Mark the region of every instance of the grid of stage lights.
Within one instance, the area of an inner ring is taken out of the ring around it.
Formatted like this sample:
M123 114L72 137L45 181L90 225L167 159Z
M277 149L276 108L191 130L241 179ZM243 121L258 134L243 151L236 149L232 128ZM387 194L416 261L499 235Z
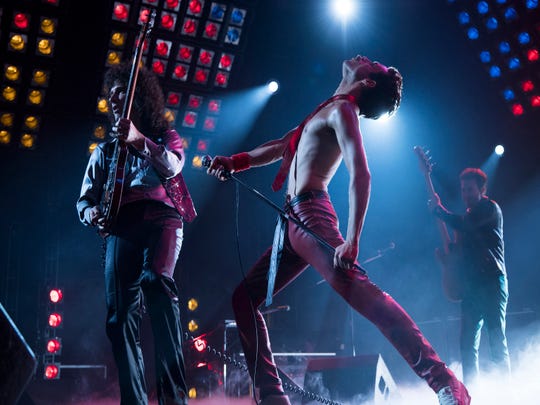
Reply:
M61 365L58 359L62 352L62 340L59 336L59 332L63 326L63 312L60 310L63 303L63 290L59 288L48 288L48 300L46 314L46 326L44 330L44 342L45 346L43 352L43 378L47 380L55 380L60 378L60 373Z
M222 100L221 94L229 88L233 68L237 65L245 40L245 33L250 15L247 6L229 1L187 0L116 0L111 11L111 29L104 68L131 60L135 45L137 28L148 19L151 11L157 11L153 30L143 47L142 63L159 77L166 97L166 117L180 133L184 140L184 146L194 167L201 167L202 156L207 153L210 142L219 132L219 118ZM108 108L106 96L103 92L97 102L98 119L88 153L107 136L109 125L105 119Z
M502 98L506 101L511 113L519 117L528 113L540 113L540 64L539 60L540 44L540 11L538 0L502 0L480 1L448 0L456 8L457 18L468 39L476 45L479 58L490 78L499 84Z
M20 2L15 5L0 7L0 27L7 36L0 44L5 45L0 51L2 57L0 87L0 145L5 147L11 145L17 145L23 149L35 149L37 142L38 134L42 125L42 114L54 61L56 36L58 25L58 6L59 0L42 0L40 5Z

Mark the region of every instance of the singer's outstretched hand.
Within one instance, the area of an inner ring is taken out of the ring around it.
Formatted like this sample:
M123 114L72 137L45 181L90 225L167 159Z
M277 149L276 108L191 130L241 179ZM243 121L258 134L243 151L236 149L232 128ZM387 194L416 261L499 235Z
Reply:
M234 171L234 166L232 158L223 156L215 156L208 164L207 174L211 175L216 177L222 181L226 181ZM208 155L203 159L211 159Z

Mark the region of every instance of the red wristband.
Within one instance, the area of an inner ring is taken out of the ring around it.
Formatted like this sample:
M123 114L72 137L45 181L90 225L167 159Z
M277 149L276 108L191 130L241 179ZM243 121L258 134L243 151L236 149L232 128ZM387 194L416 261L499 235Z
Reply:
M235 172L239 172L250 168L250 157L248 153L244 152L230 156L232 157L231 158L233 163L233 168Z

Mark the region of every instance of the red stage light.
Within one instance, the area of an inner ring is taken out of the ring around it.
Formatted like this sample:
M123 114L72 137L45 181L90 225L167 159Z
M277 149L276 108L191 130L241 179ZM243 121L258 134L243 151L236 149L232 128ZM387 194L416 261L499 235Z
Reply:
M217 37L219 31L219 27L217 24L213 23L210 22L209 24L208 22L205 28L205 35L207 38L214 39L214 40L218 38Z
M193 36L195 35L197 28L197 21L192 19L187 19L184 21L183 30L183 34Z
M62 300L63 296L62 290L58 289L51 289L49 292L49 298L52 303L58 303Z
M215 118L211 117L207 117L204 122L204 124L203 126L205 131L214 131L216 127L216 122Z
M49 339L47 343L47 352L51 353L52 354L58 353L60 351L61 345L60 341L57 339Z
M161 57L168 58L170 49L170 43L166 41L157 41L156 44L156 48L155 48L157 55Z
M185 117L184 115L183 125L187 127L194 127L196 124L197 118L197 114L193 112L186 112Z
M523 82L521 87L524 92L529 92L533 90L534 89L534 85L532 81L530 80L526 80L528 81Z
M21 30L25 30L28 28L29 24L29 16L23 13L16 13L14 16L13 23L15 27Z
M177 93L170 92L168 95L167 100L167 104L174 106L176 106L179 104L180 100L180 95Z
M207 152L208 147L207 142L203 140L199 140L197 146L197 150L201 152Z
M148 22L150 14L150 10L147 8L142 8L139 14L139 22L144 23Z
M201 352L205 350L207 346L207 341L201 338L197 338L199 339L194 340L194 345L195 349L199 352Z
M191 0L189 3L189 10L191 14L198 16L200 16L200 15L202 11L202 4L200 0Z
M176 19L174 15L166 13L163 13L161 17L161 27L168 30L174 30Z
M129 7L127 4L119 3L115 3L115 5L113 11L113 17L116 19L124 22L127 21L129 14Z
M194 109L199 109L202 103L202 97L191 95L190 96L188 102L188 104L189 108Z
M209 112L214 113L219 113L220 109L220 101L218 100L210 100L208 104L208 108Z
M174 9L178 8L180 1L181 0L166 0L165 3L165 7L170 9Z
M232 55L226 54L222 54L221 58L220 59L219 68L222 69L229 70L231 67L233 58Z
M48 322L49 326L55 328L60 326L62 322L62 316L58 313L52 313L49 315Z
M527 53L527 59L531 62L537 61L539 58L539 53L538 49L529 49Z
M205 70L199 69L195 72L195 80L197 83L204 84L206 83L208 78L208 74Z
M186 80L187 76L187 72L188 72L187 68L183 65L176 65L174 69L174 76L176 79L185 80Z
M517 116L519 116L523 114L524 113L524 109L522 105L520 104L514 104L512 107L512 113Z
M226 74L222 72L218 72L216 75L215 82L216 85L221 87L225 87L227 86L228 78L227 74Z
M153 72L160 76L162 76L164 73L166 69L166 65L164 61L155 59L152 63L152 68Z
M534 107L540 107L540 95L536 95L532 97L531 98L531 106Z
M55 379L59 377L59 369L57 365L53 364L48 364L50 365L46 365L44 372L44 377L47 379Z
M178 57L181 61L182 60L189 62L191 59L193 52L193 48L185 46L181 46L178 53Z
M205 50L201 50L199 57L199 60L200 64L207 66L208 66L212 63L213 53L210 51Z

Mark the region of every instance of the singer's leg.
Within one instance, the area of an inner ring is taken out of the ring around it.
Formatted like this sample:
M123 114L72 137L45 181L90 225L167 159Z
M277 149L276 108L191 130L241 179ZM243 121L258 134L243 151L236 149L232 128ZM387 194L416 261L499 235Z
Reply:
M265 300L267 288L267 275L270 261L271 249L270 247L261 257L251 269L244 280L240 283L233 293L232 302L239 335L243 348L249 372L255 386L260 389L261 399L271 395L283 395L283 390L272 355L271 348L265 321L258 307ZM303 271L307 266L306 262L301 259L291 250L287 240L286 240L276 277L275 294L280 291Z

